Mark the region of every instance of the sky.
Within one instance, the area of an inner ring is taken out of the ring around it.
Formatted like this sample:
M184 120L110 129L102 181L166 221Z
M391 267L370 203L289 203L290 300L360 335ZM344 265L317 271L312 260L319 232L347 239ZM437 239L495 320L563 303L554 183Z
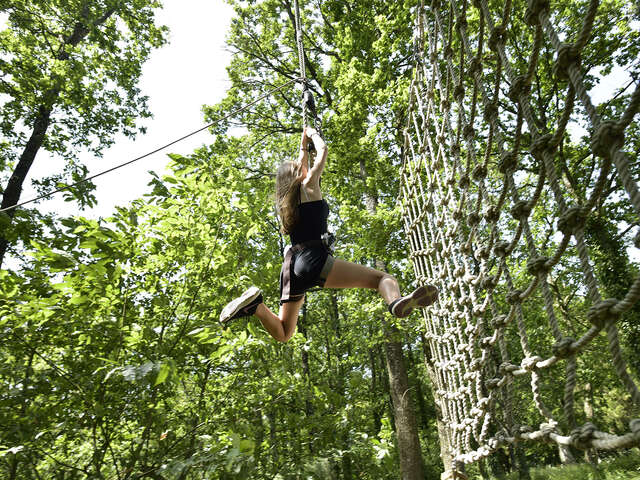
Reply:
M102 158L80 153L79 157L89 169L90 176L149 152L205 125L202 105L214 105L223 98L229 85L226 67L232 59L224 44L233 12L232 8L222 0L164 0L164 9L157 14L157 23L169 26L169 43L153 52L150 59L144 64L140 87L143 93L149 96L149 107L154 117L141 122L148 130L134 140L118 135L113 147L104 151ZM95 207L80 210L76 202L63 202L61 193L41 202L38 207L42 212L56 212L61 215L79 215L91 218L111 216L116 205L125 205L149 191L150 170L162 173L168 161L167 153L190 154L197 148L212 141L211 135L206 130L163 151L118 170L95 179L97 203ZM36 158L32 171L36 177L61 170L62 163L41 151ZM31 186L31 175L25 183L21 201L30 199L38 195Z

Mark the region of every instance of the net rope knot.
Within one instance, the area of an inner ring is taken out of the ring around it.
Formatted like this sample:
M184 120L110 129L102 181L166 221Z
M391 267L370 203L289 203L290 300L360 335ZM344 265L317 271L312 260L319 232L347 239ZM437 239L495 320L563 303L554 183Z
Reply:
M587 422L579 428L572 431L570 435L571 439L571 444L576 448L582 450L586 450L591 448L593 439L595 438L596 427L592 422Z
M570 207L562 214L558 220L557 225L558 230L567 235L575 233L580 228L584 227L587 219L587 209L584 207L579 205Z
M469 75L473 75L476 73L480 72L482 68L482 62L478 56L474 56L471 60L470 62L468 71Z
M501 379L497 378L488 379L485 383L486 388L489 390L493 390L499 387L500 385Z
M527 95L530 91L531 85L527 76L525 75L518 75L514 80L508 92L508 96L514 103L518 102L521 95Z
M536 277L540 275L548 273L550 267L547 262L548 262L548 258L543 256L538 256L533 258L529 259L527 266L527 270L529 274Z
M532 371L537 369L537 366L538 362L542 362L544 360L542 357L538 356L531 356L529 357L525 357L521 362L521 368L528 371Z
M507 303L511 305L515 305L520 303L522 302L522 298L521 296L523 292L523 290L519 289L513 289L507 294L506 299Z
M512 172L516 169L517 165L517 157L512 151L506 151L502 153L498 166L499 171L504 174Z
M528 5L525 14L525 21L529 26L534 26L539 22L538 18L540 13L544 12L548 12L550 4L549 0L528 0Z
M430 196L424 205L424 210L428 213L433 213L435 210L435 208L433 200Z
M540 431L542 434L544 441L548 442L552 442L550 435L555 432L557 427L557 423L553 421L549 422L543 423L540 424Z
M462 189L466 189L470 184L470 179L468 175L466 174L465 174L461 176L459 181L459 185Z
M504 362L500 364L499 368L499 372L504 376L509 375L513 372L520 369L520 366L512 364L513 363L508 362Z
M501 241L496 243L494 247L494 254L500 257L506 257L510 252L507 251L510 244L506 241Z
M463 133L464 137L469 141L473 141L475 136L476 136L476 131L472 124L467 124L464 128Z
M498 111L498 107L496 102L491 102L486 104L484 110L483 114L483 118L486 122L491 123L497 116Z
M591 143L591 147L594 154L601 157L607 157L609 151L617 148L624 143L624 129L615 121L607 120L601 122L592 134Z
M473 170L472 175L474 180L476 181L480 181L487 177L487 173L488 175L487 167L483 164L481 164L476 166ZM471 137L475 133L471 127L472 132Z
M504 44L506 33L506 26L502 24L496 24L491 33L488 42L489 47L492 51L497 52L499 45Z
M607 321L619 318L620 314L613 311L614 307L619 303L619 300L614 298L610 298L601 301L588 309L587 318L591 324L598 328L602 328Z
M508 443L509 434L504 428L495 433L495 437L496 441L499 446Z
M580 64L580 52L574 43L562 43L558 49L558 52L553 70L554 76L559 80L564 80L568 79L568 70L570 66Z
M508 321L508 316L503 314L504 315L499 315L494 317L493 320L493 325L495 329L501 329L505 327L507 325Z
M554 355L559 359L565 359L572 355L573 351L572 346L575 341L575 339L571 337L563 337L555 343L552 347L552 351Z
M515 424L512 428L513 436L517 439L523 438L522 437L522 435L525 434L533 432L533 430L530 426L526 425L522 425Z
M488 222L496 222L499 218L499 211L497 207L493 206L487 208L484 214L485 218Z
M532 156L537 159L544 151L548 150L551 146L550 142L552 138L552 135L547 133L538 137L532 142L529 150Z
M494 289L497 285L498 281L497 277L495 275L491 275L484 278L481 283L481 287L485 290L490 290Z
M483 348L488 348L494 345L496 338L494 337L485 337L480 340L480 346Z
M532 209L528 201L523 200L519 200L519 201L515 203L510 212L514 219L518 220L527 218L530 214Z

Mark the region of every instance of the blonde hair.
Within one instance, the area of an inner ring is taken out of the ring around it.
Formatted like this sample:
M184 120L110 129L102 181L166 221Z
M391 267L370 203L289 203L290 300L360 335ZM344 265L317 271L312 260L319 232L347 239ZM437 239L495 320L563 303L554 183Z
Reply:
M276 210L281 219L281 229L284 234L290 234L298 221L298 211L297 207L300 200L300 187L302 180L302 166L300 163L289 161L282 162L277 170L276 179Z

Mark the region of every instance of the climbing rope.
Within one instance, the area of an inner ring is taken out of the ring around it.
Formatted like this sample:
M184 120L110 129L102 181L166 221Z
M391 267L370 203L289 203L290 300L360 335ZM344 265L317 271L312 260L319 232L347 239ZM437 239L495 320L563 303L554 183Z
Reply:
M299 75L301 80L303 91L302 112L303 128L308 125L308 113L309 107L307 98L305 96L312 98L309 91L306 76L306 70L302 30L299 4L298 0L294 0L295 28L296 42L299 64Z
M252 102L231 112L223 117L177 139L133 159L93 175L84 178L72 184L66 184L56 189L41 195L5 208L0 209L0 213L7 212L28 204L41 200L83 184L104 175L139 161L163 150L214 126L246 110L260 101L283 89L295 82L301 81L301 78L295 78L269 91Z
M598 12L598 1L591 1L573 43L561 43L548 0L531 0L523 13L510 1L491 7L486 0L441 0L420 9L416 21L415 62L404 142L401 193L404 223L418 282L439 284L442 294L438 305L425 311L426 336L433 361L428 367L455 469L493 454L500 447L526 441L543 441L557 444L562 458L571 459L570 446L580 449L621 449L640 444L640 418L629 421L629 433L618 435L599 431L592 421L578 426L575 409L579 356L604 330L612 368L637 408L640 404L640 392L628 370L618 337L617 320L640 300L640 277L633 282L624 298L603 300L584 234L589 214L607 198L606 185L613 170L625 192L632 210L640 218L640 192L624 150L624 132L640 108L640 85L633 91L619 117L604 120L595 108L584 84L579 54L587 46ZM590 150L600 163L593 178L584 179L587 199L578 199L557 174L558 148L564 138L577 101L581 104L593 129ZM544 47L556 52L554 75L564 83L564 108L559 113L552 131L539 130L531 90ZM584 303L590 306L582 332L573 321L569 336L558 317L586 317L577 307L568 313L554 287L563 269L561 261L569 258L580 267L584 281ZM528 299L540 296L553 342L545 353L539 352L539 333L534 336L527 322ZM539 425L527 425L515 409L514 382L527 378L530 385L529 400L539 415ZM509 31L515 19L524 18L534 34L526 64L513 60L508 52L522 52L526 45L507 45L517 34ZM529 219L544 216L558 210L556 243L540 235ZM560 376L558 366L564 366L564 394L561 405L550 405L545 389ZM527 258L528 283L521 285L522 258ZM506 342L515 335L520 340L519 352ZM474 30L469 29L467 19L474 18Z
M303 129L309 125L309 115L311 114L314 122L314 126L322 138L324 138L321 121L317 113L315 102L306 76L306 68L303 38L303 32L301 20L300 9L298 0L294 0L294 24L298 57L299 65L299 78L300 76L303 91L302 94L302 115ZM313 151L313 145L309 144L310 151Z

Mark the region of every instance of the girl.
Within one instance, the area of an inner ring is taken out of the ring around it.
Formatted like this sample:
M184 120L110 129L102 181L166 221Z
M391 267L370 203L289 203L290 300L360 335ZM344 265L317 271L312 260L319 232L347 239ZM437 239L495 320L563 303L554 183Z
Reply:
M287 247L280 276L280 310L277 316L264 304L261 291L256 287L251 287L240 296L225 306L220 316L220 322L224 325L236 318L254 315L259 318L265 329L278 341L285 342L291 338L295 332L300 308L303 304L306 291L315 286L327 288L367 288L377 290L388 305L389 311L395 316L401 318L408 316L415 307L426 307L434 302L438 294L436 287L429 285L421 286L405 297L401 296L397 280L391 275L374 269L335 258L331 255L327 225L329 208L320 191L320 179L327 161L327 146L316 130L307 126L302 134L299 158L297 162L284 161L278 169L276 177L276 193L277 211L281 219L283 233L290 235L291 247ZM311 141L316 151L316 161L311 169L308 165L308 145Z

